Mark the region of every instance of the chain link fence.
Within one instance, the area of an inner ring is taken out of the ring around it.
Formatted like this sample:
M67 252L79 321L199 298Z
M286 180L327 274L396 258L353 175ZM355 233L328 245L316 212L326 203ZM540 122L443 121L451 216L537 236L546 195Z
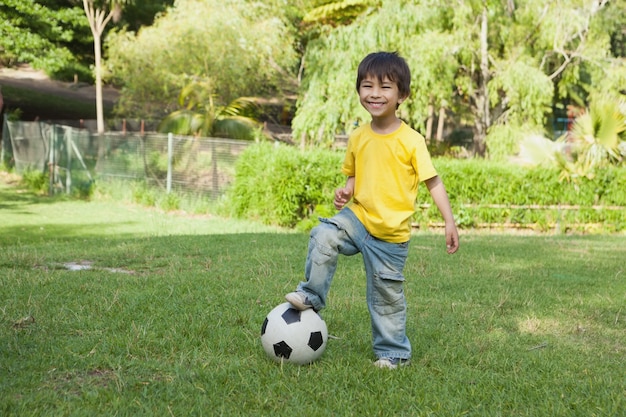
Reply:
M51 193L69 193L92 185L96 181L118 180L127 181L144 181L147 185L157 187L168 193L172 191L206 195L212 198L218 197L234 179L236 159L252 142L217 138L200 138L167 134L131 132L108 132L99 136L88 129L50 123L11 121L4 119L1 159L5 165L13 167L20 176L29 171L48 173Z

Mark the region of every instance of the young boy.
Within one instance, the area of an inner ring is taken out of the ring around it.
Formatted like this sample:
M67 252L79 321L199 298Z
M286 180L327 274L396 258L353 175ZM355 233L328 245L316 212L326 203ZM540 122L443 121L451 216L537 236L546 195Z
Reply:
M408 253L410 234L410 219L414 212L418 186L421 181L425 183L444 220L447 252L452 255L459 248L459 237L446 191L431 162L424 138L396 116L396 109L410 95L410 71L404 59L396 53L378 52L367 55L359 65L356 85L361 105L371 114L371 123L358 128L350 135L342 171L348 177L345 186L335 191L334 205L340 211L330 219L320 219L321 223L311 231L305 268L306 281L299 284L296 291L285 295L286 300L300 310L311 308L321 310L326 306L326 299L335 271L339 254L350 256L361 252L364 263L367 281L366 297L371 320L374 352L377 358L374 366L393 369L407 364L411 356L411 345L406 335L406 304L403 288L403 270Z

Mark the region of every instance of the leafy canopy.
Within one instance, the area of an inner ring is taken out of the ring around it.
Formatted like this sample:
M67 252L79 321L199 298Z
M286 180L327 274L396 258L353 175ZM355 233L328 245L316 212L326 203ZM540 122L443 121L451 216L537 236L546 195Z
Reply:
M159 117L176 109L178 95L191 76L212 80L213 92L224 104L242 96L272 95L295 91L295 79L292 75L298 59L294 49L294 36L290 27L277 12L276 7L260 2L251 3L243 0L180 0L166 14L159 16L151 27L144 28L136 33L123 30L111 35L108 40L108 66L111 78L124 86L119 110L125 114L144 117Z
M458 118L455 122L474 126L475 141L494 133L490 147L498 145L500 138L511 139L499 126L509 126L508 132L517 130L542 131L546 126L556 102L572 100L577 94L585 102L592 88L613 89L624 88L625 63L611 55L611 38L621 20L609 20L605 17L620 8L612 9L607 1L565 0L550 2L539 0L524 0L515 2L462 0L448 4L436 1L383 0L368 8L361 9L361 14L344 25L328 25L318 38L309 41L303 60L304 76L299 97L297 113L293 121L294 135L310 144L329 144L336 134L350 131L353 126L369 119L360 107L354 90L354 74L359 61L369 52L377 50L396 50L407 59L413 73L413 95L400 108L400 116L418 129L423 127L429 105L450 109ZM513 139L507 152L514 152L519 138Z
M89 28L81 7L63 7L53 4L48 6L34 0L3 0L0 6L0 64L10 66L22 63L30 63L34 68L45 70L49 75L62 77L74 72L88 74L88 68L73 51L85 52L84 45L88 43Z
M246 116L246 109L255 106L256 102L255 98L242 97L234 100L226 106L220 106L215 103L215 96L212 92L212 84L210 80L199 80L195 79L183 88L179 96L179 104L182 108L173 112L165 117L160 124L158 129L160 132L207 137L213 136L240 139L253 139L256 131L261 129L261 125L254 118Z

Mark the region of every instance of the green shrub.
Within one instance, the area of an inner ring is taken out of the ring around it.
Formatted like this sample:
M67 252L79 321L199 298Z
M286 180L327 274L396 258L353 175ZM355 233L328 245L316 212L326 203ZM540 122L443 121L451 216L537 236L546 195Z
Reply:
M49 182L49 176L47 172L29 169L25 171L22 175L21 181L22 185L26 186L29 190L40 194L44 194L48 192Z
M559 172L555 169L526 168L515 164L474 159L466 160L436 158L434 163L445 184L458 225L463 228L511 226L529 228L540 231L615 232L626 231L626 168L608 167L597 172L593 179L582 178L576 182L559 181ZM328 217L333 214L332 200L335 188L344 184L346 178L339 172L344 153L325 150L302 151L290 147L259 144L250 147L241 155L237 163L234 183L228 191L223 204L236 217L258 220L266 223L308 230L316 224L318 216ZM413 220L418 226L426 228L443 222L425 186L421 186L418 195L418 209Z
M72 190L72 196L81 199L85 200L89 200L93 195L96 187L94 181L88 180L81 180L81 181L73 183L71 190Z
M321 150L303 151L288 146L274 146L265 142L247 148L237 161L234 183L227 192L226 199L231 214L237 217L259 220L264 223L292 227L303 220L312 218L317 206L332 204L332 196L335 188L346 180L339 170L343 155L334 152Z
M174 193L167 193L169 194L164 194L158 203L159 208L164 211L172 211L179 210L181 206L181 197Z
M612 166L597 171L593 179L583 178L576 182L559 181L559 171L554 169L528 168L513 164L497 163L481 160L467 160L435 159L435 165L446 186L457 221L461 227L512 225L544 231L552 229L563 231L592 232L600 231L615 232L626 230L626 169ZM415 221L421 226L442 221L436 208L433 204L416 212ZM419 203L432 203L426 187L421 187L418 197Z
M158 197L158 190L149 186L143 182L139 182L132 184L132 202L141 205L151 207L155 207Z

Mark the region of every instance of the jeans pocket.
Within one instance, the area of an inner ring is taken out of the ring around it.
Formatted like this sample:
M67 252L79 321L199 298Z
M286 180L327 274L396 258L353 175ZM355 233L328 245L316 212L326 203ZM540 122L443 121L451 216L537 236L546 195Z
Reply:
M387 272L379 272L374 275L373 286L372 308L380 315L388 315L400 312L405 309L405 301L403 285L404 281L404 277L401 273Z

